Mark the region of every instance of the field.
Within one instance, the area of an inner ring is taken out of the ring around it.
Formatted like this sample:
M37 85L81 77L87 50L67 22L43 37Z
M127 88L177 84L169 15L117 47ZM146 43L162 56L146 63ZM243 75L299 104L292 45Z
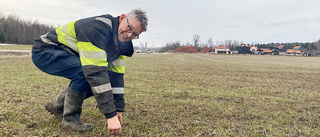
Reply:
M318 83L320 79L320 58L316 57L233 55L191 54L155 54L145 55L135 55L127 60L125 79L126 89L125 95L126 105L122 127L122 136L320 136L320 93L320 87ZM44 108L45 103L68 85L69 80L62 78L48 75L38 70L32 63L30 56L0 56L0 109L0 136L110 136L106 126L106 120L96 107L94 97L85 100L81 117L83 121L94 124L96 128L92 131L84 133L74 132L60 127L60 121L55 120Z

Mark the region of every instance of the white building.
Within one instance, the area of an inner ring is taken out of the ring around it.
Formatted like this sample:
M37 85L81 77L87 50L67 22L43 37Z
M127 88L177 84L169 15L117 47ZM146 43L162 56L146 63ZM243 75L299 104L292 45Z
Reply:
M232 54L232 51L228 48L224 46L220 46L216 48L215 49L215 53L218 54Z

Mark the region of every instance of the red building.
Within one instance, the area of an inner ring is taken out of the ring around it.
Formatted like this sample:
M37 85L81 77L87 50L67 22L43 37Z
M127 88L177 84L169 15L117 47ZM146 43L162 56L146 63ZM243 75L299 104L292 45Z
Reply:
M200 52L201 53L209 53L210 52L210 48L206 47L203 47Z
M197 49L193 46L183 46L185 47L180 47L173 51L174 52L178 52L191 53L196 53L197 51Z

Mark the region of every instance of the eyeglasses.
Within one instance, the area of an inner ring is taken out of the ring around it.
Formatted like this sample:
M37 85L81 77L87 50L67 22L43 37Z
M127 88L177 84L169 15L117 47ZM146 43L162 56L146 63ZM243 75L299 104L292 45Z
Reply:
M128 29L128 31L127 29L128 33L132 33L132 34L131 38L135 39L139 39L139 35L138 34L134 32L132 28L129 24L128 18L126 17Z

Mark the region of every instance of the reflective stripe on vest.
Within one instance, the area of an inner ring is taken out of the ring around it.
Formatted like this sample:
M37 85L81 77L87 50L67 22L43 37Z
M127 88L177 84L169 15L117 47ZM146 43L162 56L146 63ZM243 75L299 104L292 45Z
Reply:
M93 45L92 43L88 42L78 42L78 46L80 59L81 60L82 66L89 65L103 66L107 67L108 66L107 57L107 53L103 50Z
M94 19L99 20L109 25L111 28L112 30L112 21L110 19L102 17L98 17Z
M65 25L61 26L56 29L56 32L58 36L58 41L63 44L69 47L74 50L74 51L79 52L76 45L77 41L76 39L76 35L74 27L74 23L77 21L72 21L74 22L71 22Z
M124 73L125 71L126 56L122 55L121 54L118 58L111 63L108 64L108 70L113 72L120 73Z

